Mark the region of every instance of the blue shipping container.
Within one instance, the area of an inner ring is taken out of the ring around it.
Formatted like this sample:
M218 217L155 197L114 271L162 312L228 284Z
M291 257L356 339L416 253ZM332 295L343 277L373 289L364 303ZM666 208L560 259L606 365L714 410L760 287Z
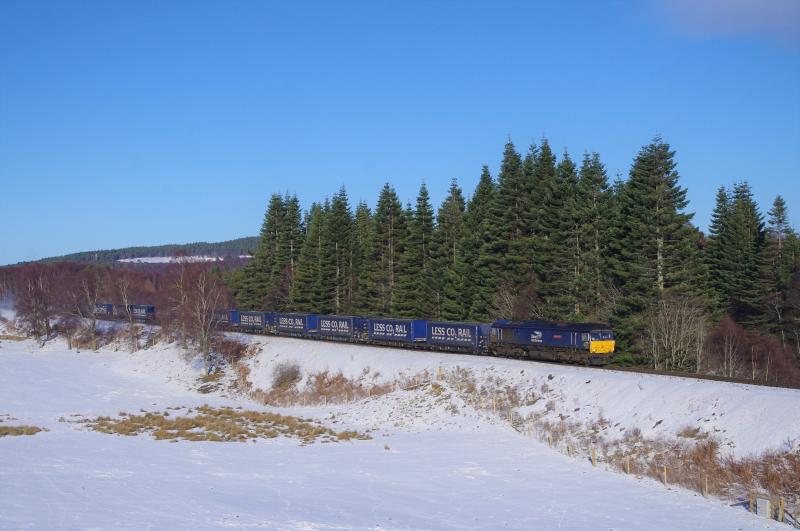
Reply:
M231 323L230 322L231 313L227 310L215 310L213 313L212 320L218 323L225 324Z
M414 320L382 319L369 319L369 338L373 340L379 340L403 342L425 341L426 335L426 327L427 321L423 320Z
M320 336L326 337L330 336L337 337L351 337L354 333L354 317L326 315L320 315L318 319L318 332Z
M269 320L268 317L269 314L263 312L241 311L238 316L238 323L241 327L248 328L263 328L267 326Z
M95 304L93 311L94 316L109 317L113 316L113 304Z
M275 325L278 331L288 332L311 333L316 332L317 328L317 315L313 314L301 314L277 313L275 317Z
M477 347L479 339L480 330L477 324L456 323L448 322L427 322L427 342L431 344L435 344L456 347Z

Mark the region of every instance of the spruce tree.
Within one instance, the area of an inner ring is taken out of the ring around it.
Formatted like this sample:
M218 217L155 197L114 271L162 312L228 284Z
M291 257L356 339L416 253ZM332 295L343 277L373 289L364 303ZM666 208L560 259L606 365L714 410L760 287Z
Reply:
M323 232L325 224L325 215L322 205L314 203L309 211L305 225L306 229L305 239L298 258L296 271L291 293L291 306L294 311L315 313L320 312L323 305L324 296L321 276L322 272L322 262L324 254L323 245Z
M434 270L432 247L432 240L434 225L433 211L426 186L423 182L418 195L415 209L408 222L408 232L400 265L400 273L396 292L392 302L392 314L399 317L416 318L428 318L434 316L435 308L433 276Z
M730 299L728 291L731 281L730 271L724 255L730 236L728 229L732 209L731 198L725 187L720 187L717 192L715 206L712 216L705 248L705 261L707 270L706 289L707 295L713 306L719 312L727 310L730 305Z
M476 189L468 203L464 217L465 233L461 246L463 259L461 279L461 297L465 305L465 316L472 320L479 321L488 319L498 280L499 261L497 255L494 251L496 234L492 229L492 206L495 202L496 184L490 174L488 167L484 165Z
M645 313L653 304L669 293L691 293L697 270L696 234L690 223L693 214L686 213L686 190L678 185L679 174L675 169L674 151L658 137L639 152L630 171L629 179L621 189L617 226L612 238L617 241L619 254L612 273L624 292L616 310L616 328L623 342L628 345L641 332Z
M371 256L367 259L370 264L370 277L367 281L374 293L374 299L371 304L376 315L389 315L399 275L400 260L406 236L406 226L405 215L400 202L393 187L386 183L380 193L374 219L374 230L370 247Z
M464 224L465 202L462 191L455 178L453 179L447 197L442 204L437 213L437 222L434 234L433 254L434 258L434 282L437 306L435 312L436 317L451 320L457 320L465 317L465 301L462 296L461 275L463 268L461 252L461 243L464 236Z
M367 314L371 309L371 303L374 294L369 283L373 275L369 271L371 264L369 259L372 255L371 246L373 235L373 223L372 214L368 206L364 201L360 201L356 208L354 224L353 253L354 257L353 270L354 285L353 304L353 311L357 314Z
M325 288L323 310L330 313L343 314L352 312L354 286L352 273L353 263L353 219L346 191L343 186L331 201L329 211L325 219L325 224L323 232L323 262L325 266L324 272L325 276L324 283Z
M269 297L273 288L274 275L277 268L278 242L285 215L285 206L283 198L278 194L272 194L264 218L256 251L252 259L241 271L241 275L234 275L230 278L231 282L231 289L242 310L267 310L273 302Z
M609 226L612 209L612 196L605 168L597 153L584 155L579 173L578 194L579 228L580 232L580 261L577 285L577 305L576 318L602 321L608 319L607 308L604 303L608 298L606 258L608 254Z

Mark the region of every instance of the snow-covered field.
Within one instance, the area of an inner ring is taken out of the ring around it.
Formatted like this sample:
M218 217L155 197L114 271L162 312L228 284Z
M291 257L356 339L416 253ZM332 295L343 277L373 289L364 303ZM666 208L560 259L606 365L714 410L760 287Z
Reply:
M187 263L224 261L225 257L213 255L195 255L191 256L170 256L148 257L143 257L119 259L115 261L122 263L141 263L154 264L177 263ZM237 258L244 259L251 258L251 255L241 255Z
M496 416L450 399L447 408L423 390L398 391L345 404L284 408L279 412L314 418L332 426L371 430L372 440L302 445L294 438L260 439L253 443L179 442L157 441L148 436L126 437L88 431L78 424L58 421L73 415L94 416L204 404L241 406L258 410L268 410L227 389L203 395L197 391L200 364L186 360L175 346L163 345L131 354L120 351L68 351L59 340L40 348L32 342L1 341L0 346L0 413L17 418L2 424L33 424L50 430L31 436L0 438L0 528L185 529L235 527L286 529L376 528L381 529L787 529L783 525L749 514L743 509L678 488L667 488L656 482L592 467L587 460L570 458L522 434ZM419 353L276 338L256 338L263 350L250 363L253 384L268 388L275 362L292 360L302 367L303 377L327 368L356 380L368 378L374 385L441 369L446 373L467 367L478 380L535 386L547 399L519 409L545 407L544 403L566 397L561 409L590 416L599 413L664 434L701 418L734 444L732 451L745 452L783 444L783 439L797 438L797 421L780 433L766 429L771 408L780 407L782 416L798 414L789 405L798 403L798 392L603 372L577 368L443 354Z

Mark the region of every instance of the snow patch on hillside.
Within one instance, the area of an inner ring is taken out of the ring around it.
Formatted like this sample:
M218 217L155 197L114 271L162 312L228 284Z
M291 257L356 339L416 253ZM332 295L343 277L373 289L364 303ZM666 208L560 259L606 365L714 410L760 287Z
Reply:
M721 451L740 457L772 449L785 450L800 447L800 390L777 388L667 376L653 375L477 356L374 347L286 338L236 335L242 340L257 343L262 351L247 362L250 369L249 379L258 388L268 390L272 385L275 368L284 363L296 363L301 369L302 378L296 385L300 390L309 385L313 376L322 372L338 373L364 386L398 383L404 387L416 377L434 380L440 374L453 385L453 378L472 379L480 392L488 398L496 395L499 402L510 389L517 394L521 405L514 405L515 413L524 417L537 416L554 421L576 422L590 426L603 419L609 422L602 435L609 441L621 439L627 430L639 430L645 438L675 438L685 427L698 427L706 434L721 442Z

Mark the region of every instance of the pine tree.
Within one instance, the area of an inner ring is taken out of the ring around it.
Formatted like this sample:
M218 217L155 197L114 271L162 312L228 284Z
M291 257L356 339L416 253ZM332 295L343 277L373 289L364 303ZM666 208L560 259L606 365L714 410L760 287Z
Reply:
M371 303L371 308L376 315L389 315L399 275L400 260L406 236L406 223L405 214L394 189L387 182L382 190L379 197L374 218L374 230L371 245L371 255L368 259L370 277L367 281L374 293L374 297Z
M729 301L727 310L738 323L752 327L761 324L759 305L765 291L759 282L759 271L763 270L763 251L765 240L764 221L748 183L744 182L734 185L731 211L727 227L720 242L722 246L720 268L727 283L724 293L724 300Z
M353 311L357 314L365 314L369 313L373 293L368 282L372 276L369 272L370 263L368 258L372 256L371 245L373 237L373 223L372 214L367 204L362 200L356 207L354 223L353 252L354 259L353 264L353 282L354 286L353 301Z
M621 189L615 230L612 237L616 241L618 253L612 271L614 278L623 291L623 296L617 305L615 319L616 329L623 342L628 345L641 330L645 312L661 298L670 293L691 293L697 268L697 253L695 232L690 223L693 214L686 213L686 190L678 185L679 175L675 169L674 152L658 137L639 152L630 171L629 179Z
M434 261L434 283L437 303L435 314L438 318L453 320L462 319L465 315L465 302L462 296L460 276L463 269L461 250L461 243L464 236L464 224L465 202L462 191L455 178L453 179L447 197L442 204L437 214L437 222L434 234L434 244L433 249Z
M461 297L465 305L465 317L477 321L488 319L498 279L497 272L500 266L497 254L492 251L495 246L495 234L490 228L492 215L491 208L495 201L496 185L491 176L487 166L483 166L480 178L476 189L468 203L464 218L465 234L461 244L463 258L461 280Z
M792 271L795 261L796 236L789 223L787 209L785 202L781 196L776 196L772 208L768 213L768 223L766 233L766 239L762 254L759 284L763 287L762 307L764 328L769 332L777 335L785 346L787 341L786 316L788 309L787 299L790 286Z
M563 160L559 163L548 206L548 238L544 247L548 255L545 264L549 266L543 273L541 295L543 299L546 316L553 319L567 319L579 314L577 294L581 264L581 231L578 207L578 179L575 165L565 150Z
M599 154L585 155L580 168L578 188L578 200L580 240L580 262L577 283L577 302L576 317L603 321L609 318L604 302L608 299L606 258L608 254L609 225L612 208L612 196L605 168L600 159Z
M270 199L261 228L259 242L252 260L241 270L241 274L230 277L232 291L241 308L247 310L267 310L274 301L270 298L276 269L277 271L278 242L285 215L285 206L283 198L278 194L273 194Z
M321 279L323 254L323 232L325 224L325 214L322 206L317 203L313 203L305 221L306 232L304 242L298 258L296 272L291 294L291 306L294 311L316 313L321 311L324 297L322 291L323 287Z
M556 176L556 159L547 140L543 139L535 160L533 166L532 202L539 205L533 208L534 215L532 219L534 235L533 243L534 258L533 267L536 273L543 278L554 269L552 254L552 248L549 243L550 236L556 229L559 217L558 208L559 198L555 196Z
M433 278L434 270L432 247L432 239L434 227L433 211L426 186L423 182L419 192L415 209L408 223L408 233L400 265L400 274L396 294L392 302L392 314L400 317L417 318L433 317L435 311L434 288Z
M354 288L352 271L353 267L353 219L346 191L343 186L332 199L323 230L323 245L324 283L324 298L323 311L338 314L351 313L353 304L353 292Z
M730 305L728 290L731 281L730 273L725 264L725 258L723 254L730 236L727 231L729 225L732 208L731 198L725 187L720 187L717 192L715 206L709 228L709 236L706 243L705 252L705 261L708 272L706 284L706 291L715 309L722 311L726 310Z

